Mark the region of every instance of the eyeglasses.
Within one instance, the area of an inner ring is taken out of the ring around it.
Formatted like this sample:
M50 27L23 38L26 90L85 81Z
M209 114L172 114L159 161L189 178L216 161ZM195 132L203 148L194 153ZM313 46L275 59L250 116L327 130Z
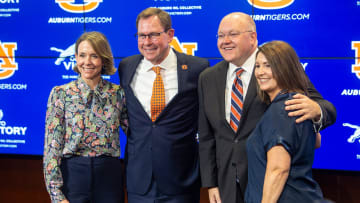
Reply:
M220 40L224 40L226 36L231 40L235 39L236 38L242 34L245 33L250 32L254 32L249 30L248 31L238 32L231 32L227 34L221 33L217 35L216 36L217 39Z
M153 32L149 34L140 34L136 33L135 36L136 37L138 41L145 41L147 37L152 41L156 41L160 39L160 36L162 33L166 33L166 31L162 31L164 32Z

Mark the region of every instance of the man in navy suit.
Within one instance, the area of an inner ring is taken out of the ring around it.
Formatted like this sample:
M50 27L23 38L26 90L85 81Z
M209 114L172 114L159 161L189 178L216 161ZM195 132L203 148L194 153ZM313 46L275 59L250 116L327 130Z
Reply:
M129 121L129 129L125 156L126 172L126 181L129 203L165 202L170 203L194 203L199 202L200 185L198 155L198 144L196 140L198 117L198 105L197 84L199 75L209 64L207 60L179 53L169 47L174 35L174 30L171 26L171 19L168 13L156 8L147 8L139 14L136 21L137 31L138 48L141 54L128 57L122 60L119 66L119 73L121 85L125 90ZM152 115L152 108L153 85L158 76L152 67L160 67L160 75L164 88L165 106L157 116Z

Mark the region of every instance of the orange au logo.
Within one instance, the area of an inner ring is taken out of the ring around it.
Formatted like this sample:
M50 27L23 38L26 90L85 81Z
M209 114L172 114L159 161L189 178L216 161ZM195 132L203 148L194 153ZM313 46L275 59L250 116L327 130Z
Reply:
M188 55L194 55L196 50L197 50L197 44L196 42L186 43L188 42L182 43L180 43L177 37L174 37L170 44L175 50L181 53L184 53Z
M75 13L85 13L90 12L96 9L103 0L83 0L84 3L75 3L75 0L55 0L55 2L59 4L60 7L64 10L68 12Z
M187 70L188 68L189 67L185 64L181 66L182 68L182 70Z
M352 49L355 50L355 63L356 64L352 65L352 73L355 73L358 78L360 79L360 41L352 41Z
M286 7L290 5L295 1L293 0L247 0L250 5L252 5L257 8L262 9L280 9Z
M17 43L13 42L1 42L0 40L0 80L9 78L10 77L11 77L18 68L18 64L15 61L15 50L17 50Z

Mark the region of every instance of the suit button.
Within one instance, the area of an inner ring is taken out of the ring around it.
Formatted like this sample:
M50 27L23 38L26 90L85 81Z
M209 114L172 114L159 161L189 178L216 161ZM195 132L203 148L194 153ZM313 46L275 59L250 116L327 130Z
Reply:
M154 128L157 126L154 124L151 126Z
M240 141L237 139L235 139L234 142L237 143Z

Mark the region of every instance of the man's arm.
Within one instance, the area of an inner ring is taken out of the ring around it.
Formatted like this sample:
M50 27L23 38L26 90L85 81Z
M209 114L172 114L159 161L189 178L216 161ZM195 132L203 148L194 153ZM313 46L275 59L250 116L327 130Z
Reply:
M294 95L294 99L286 101L285 104L286 105L285 110L290 111L288 115L291 116L300 116L296 121L298 123L305 121L303 120L311 119L316 122L316 121L320 121L320 130L335 123L336 119L336 110L334 106L328 101L324 99L321 95L315 88L310 81L310 86L308 89L309 97L305 96L306 95L298 94Z
M203 89L204 85L202 84L203 80L203 74L200 74L198 87L199 101L199 149L200 169L202 182L202 186L210 188L218 186L217 177L216 151L216 143L214 134L205 112Z

